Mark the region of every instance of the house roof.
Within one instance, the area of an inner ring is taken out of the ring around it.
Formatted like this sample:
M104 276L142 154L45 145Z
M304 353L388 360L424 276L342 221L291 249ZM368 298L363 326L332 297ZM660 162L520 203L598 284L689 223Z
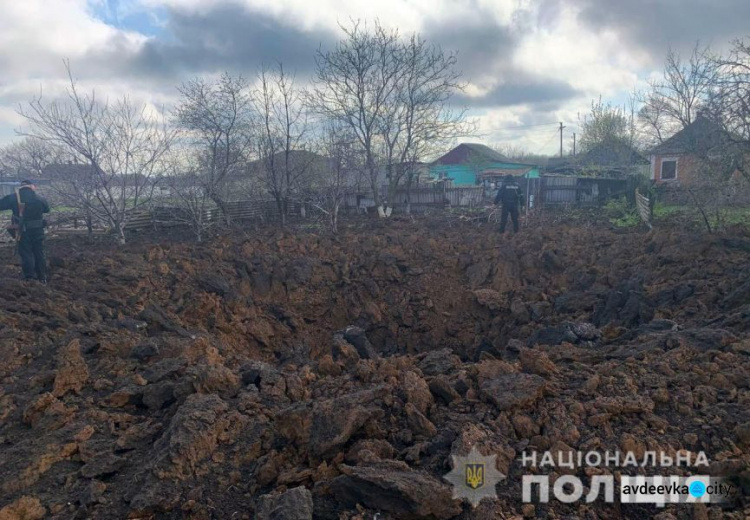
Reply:
M27 180L36 185L47 185L51 184L51 180L49 178L31 177L22 177L16 176L14 177L4 177L0 178L0 184L9 185L19 185L23 180Z
M332 159L306 150L289 150L289 160L291 168L302 168L325 167L329 167ZM263 167L263 160L259 159L251 162L248 165L250 169L259 168ZM286 154L283 150L274 154L274 161L281 161L285 160Z
M88 164L76 163L54 163L45 166L42 170L43 176L50 178L74 178L80 175L86 175L92 172L92 166Z
M51 181L63 181L78 182L90 180L95 173L95 169L91 164L79 163L55 163L45 166L42 170L43 175ZM124 174L115 174L111 175L111 180L116 182L119 187L130 186L135 186L135 187L152 183L158 183L160 177L155 172L152 174L132 173ZM109 175L110 172L105 172Z
M574 161L583 166L593 166L609 167L628 166L642 164L649 164L649 160L642 155L634 148L627 143L617 140L599 143L586 152L576 157Z
M295 176L301 176L305 179L297 179L301 182L305 182L314 184L321 181L324 177L335 170L335 163L334 159L306 150L289 150L289 167ZM266 159L258 159L248 163L246 168L235 171L227 175L225 181L231 183L240 181L243 182L257 178L257 174L263 172L267 166ZM276 153L273 157L276 165L280 168L285 160L285 152L281 151Z
M705 154L726 144L730 139L729 134L716 122L699 113L694 121L650 151L650 155L664 155Z
M511 175L515 177L522 177L531 171L534 168L530 166L527 168L520 169L502 168L490 168L483 170L479 176L479 178L487 178L504 177L508 175Z
M496 151L485 145L474 143L462 143L441 157L432 164L441 165L464 164L470 162L494 162L513 163L509 159Z

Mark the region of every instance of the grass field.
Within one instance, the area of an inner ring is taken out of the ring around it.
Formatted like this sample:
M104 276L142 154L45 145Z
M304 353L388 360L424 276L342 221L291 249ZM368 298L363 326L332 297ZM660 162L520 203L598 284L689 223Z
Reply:
M677 221L689 226L696 225L702 227L706 226L703 215L697 207L684 205L667 205L656 203L653 210L653 224L665 223L671 221ZM719 229L731 226L741 226L750 227L750 207L720 207L706 209L706 216L712 229ZM643 224L635 208L629 207L624 199L610 201L605 207L611 224L619 228L635 227Z

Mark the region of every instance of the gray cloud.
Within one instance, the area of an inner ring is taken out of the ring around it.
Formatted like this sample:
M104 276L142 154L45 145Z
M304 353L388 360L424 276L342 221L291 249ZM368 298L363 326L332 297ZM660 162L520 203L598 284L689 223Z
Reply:
M147 76L178 77L186 73L198 73L210 71L225 71L248 74L252 73L262 64L281 62L290 70L294 70L302 76L309 74L314 68L314 54L320 45L331 46L336 40L335 33L321 30L307 31L262 12L248 10L236 4L220 4L205 13L187 13L172 9L168 15L167 36L151 40L130 60L129 67L135 74Z
M128 67L133 73L146 78L178 78L190 73L225 70L236 73L251 73L262 63L280 61L303 77L311 75L315 66L315 52L319 46L332 49L339 36L332 31L320 30L308 32L264 12L249 10L239 5L227 3L199 13L188 13L173 9L169 11L166 31L169 37L151 40L130 60ZM465 80L480 78L502 81L500 85L481 98L457 96L456 102L481 108L540 103L557 105L577 94L573 88L561 81L529 76L513 64L513 56L532 20L528 12L518 10L511 26L500 26L488 11L471 20L427 21L421 33L429 42L438 44L446 51L458 53L458 67Z
M479 108L503 107L518 105L545 105L550 111L558 108L561 103L579 94L573 87L562 81L529 74L514 63L513 58L518 47L534 22L533 15L528 11L519 9L514 13L512 25L498 25L491 12L481 12L477 20L456 19L426 25L424 35L428 41L439 44L444 50L457 52L458 67L467 81L491 81L498 84L486 94L478 97L459 95L455 97L454 103Z
M0 106L4 106L17 107L18 105L29 101L29 93L22 91L11 91L0 94ZM38 91L33 94L39 95Z
M512 57L521 40L521 32L510 27L498 25L491 14L488 13L478 21L454 19L437 23L432 21L426 23L422 33L428 42L436 43L442 47L444 51L456 52L459 68L466 78L471 81L475 77L498 73L511 67Z
M456 100L459 104L463 104L473 107L485 108L521 105L535 105L551 111L557 109L565 101L576 97L581 93L566 82L541 78L531 78L515 77L509 82L501 84L492 89L486 94L480 97L456 96Z
M670 47L682 52L689 51L697 40L723 48L731 40L748 34L747 21L750 17L750 1L743 0L645 0L540 0L539 20L548 23L547 12L559 12L561 4L569 2L581 9L580 18L591 30L606 29L615 30L629 40L623 44L640 46L650 51L658 62Z
M273 66L276 62L282 62L288 71L297 73L302 81L315 67L315 53L319 46L332 46L337 39L333 31L320 30L306 31L283 19L278 19L267 13L248 10L237 4L228 2L216 3L208 10L195 14L171 8L166 14L166 26L161 34L137 48L124 32L117 32L104 44L82 56L70 61L73 76L80 81L83 91L88 92L92 85L104 86L106 96L106 85L111 78L121 85L132 85L158 98L169 99L176 94L175 86L190 76L228 71L234 74L240 73L248 77L252 76L263 63ZM49 56L46 63L34 63L40 73L61 79L64 70L62 60L55 56ZM24 104L38 92L22 93L0 97L0 106L15 108L19 103ZM7 60L0 52L0 64Z
M262 63L283 62L287 69L296 71L302 81L313 74L318 47L333 48L341 35L333 29L304 30L287 18L275 16L262 10L252 10L229 0L217 0L207 9L195 12L172 8L166 10L164 31L137 49L123 33L113 36L106 45L71 63L75 77L82 79L108 80L115 77L121 83L137 84L140 89L168 97L175 94L175 86L189 76L225 71L251 76ZM514 56L525 38L531 38L541 23L554 23L563 2L579 2L587 19L597 16L594 0L537 0L549 3L550 8L545 11L518 9L509 25L499 24L492 12L474 3L472 16L449 18L442 12L438 18L426 19L420 32L429 42L439 44L444 50L458 52L458 67L464 79L482 85L498 85L482 97L456 96L452 103L479 109L522 106L544 123L568 100L580 94L570 84L558 79L531 74L514 62ZM1 99L0 106L17 100ZM649 0L635 0L642 4Z

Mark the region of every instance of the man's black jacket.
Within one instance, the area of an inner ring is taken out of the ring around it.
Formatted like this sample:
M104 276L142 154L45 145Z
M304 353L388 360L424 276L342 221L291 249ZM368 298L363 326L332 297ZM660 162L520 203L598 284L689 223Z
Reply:
M30 188L21 188L19 192L21 201L24 205L24 222L39 221L43 219L43 214L49 212L50 208L47 201ZM0 210L11 210L15 217L19 217L19 211L16 194L12 193L0 199Z
M523 193L520 187L516 181L512 180L513 181L504 181L499 189L495 199L495 204L502 203L503 206L508 207L516 207L523 204Z

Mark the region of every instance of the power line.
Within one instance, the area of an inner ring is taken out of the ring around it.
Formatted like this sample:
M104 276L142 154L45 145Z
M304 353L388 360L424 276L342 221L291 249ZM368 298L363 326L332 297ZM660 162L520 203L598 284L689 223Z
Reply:
M559 130L557 129L556 129L548 141L546 141L544 145L541 147L541 151L535 155L542 155L544 154L544 150L552 141L558 137ZM554 123L555 125L559 125L559 121L558 123Z

